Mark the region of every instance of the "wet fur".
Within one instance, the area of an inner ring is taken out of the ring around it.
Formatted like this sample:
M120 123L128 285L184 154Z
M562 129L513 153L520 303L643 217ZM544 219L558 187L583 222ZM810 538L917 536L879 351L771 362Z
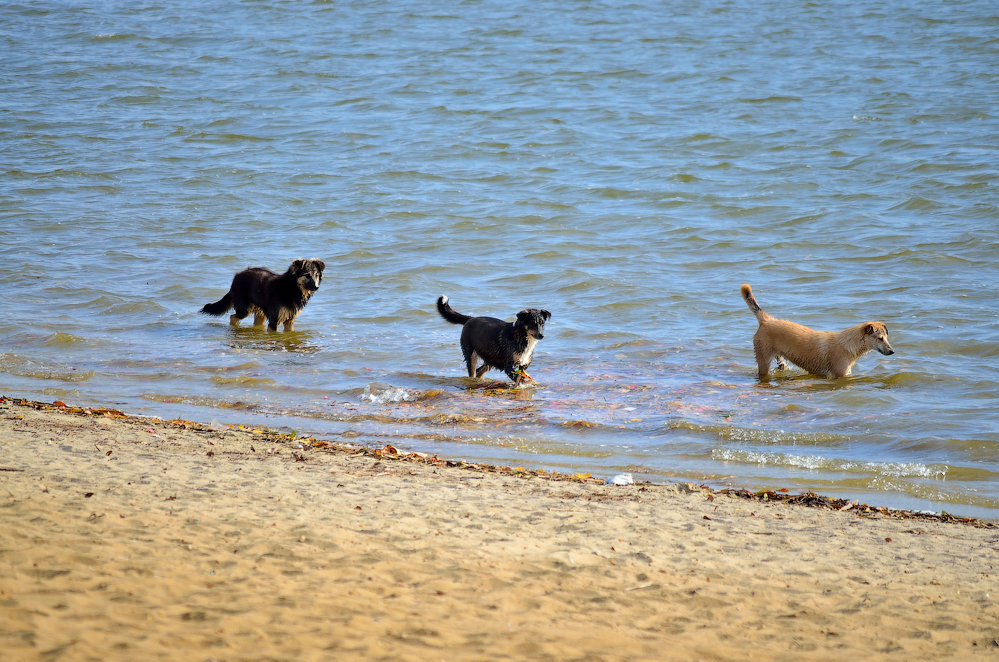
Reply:
M892 355L894 351L888 341L888 331L885 323L876 321L861 323L839 332L818 331L794 322L775 318L761 309L747 283L740 286L742 295L750 309L757 317L759 327L753 338L753 342L759 377L763 379L768 376L771 361L776 358L778 370L786 368L785 359L810 373L831 378L838 378L849 375L855 362L869 351L876 350L885 355Z
M295 319L303 309L320 285L325 264L321 259L295 259L284 274L279 274L265 268L249 268L235 274L229 290L223 298L216 302L207 304L201 309L201 313L220 317L232 308L234 312L230 317L230 325L235 326L252 313L255 326L261 326L266 318L269 330L276 331L280 323L286 331L292 331Z
M481 378L490 368L501 369L517 386L524 381L534 381L525 371L530 365L537 342L544 337L544 323L552 316L547 310L525 309L518 313L516 321L511 323L493 317L472 317L458 313L450 307L447 296L441 296L437 301L437 308L440 315L450 323L463 325L460 342L469 377ZM477 367L479 359L483 364Z

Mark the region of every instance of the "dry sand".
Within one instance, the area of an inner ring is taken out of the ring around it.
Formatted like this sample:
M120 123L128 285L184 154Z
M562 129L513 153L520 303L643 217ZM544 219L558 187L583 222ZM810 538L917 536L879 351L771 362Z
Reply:
M339 450L272 434L233 430L212 431L105 411L63 411L0 398L0 652L2 660L704 660L999 659L999 528L747 500L690 486L615 486L551 479L524 472L474 470Z

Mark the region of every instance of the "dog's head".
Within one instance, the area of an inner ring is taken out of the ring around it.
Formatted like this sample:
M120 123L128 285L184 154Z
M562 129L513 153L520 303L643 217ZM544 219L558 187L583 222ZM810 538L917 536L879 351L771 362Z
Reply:
M295 277L301 289L307 292L314 292L318 289L322 280L323 272L326 263L320 259L315 258L311 259L295 259L289 269Z
M888 340L888 330L886 325L882 322L875 321L866 323L864 330L865 339L870 346L884 355L893 355L894 351Z
M533 337L539 340L544 337L544 324L551 317L551 313L546 310L536 309L526 309L518 313L516 325L524 330L525 334L529 337Z

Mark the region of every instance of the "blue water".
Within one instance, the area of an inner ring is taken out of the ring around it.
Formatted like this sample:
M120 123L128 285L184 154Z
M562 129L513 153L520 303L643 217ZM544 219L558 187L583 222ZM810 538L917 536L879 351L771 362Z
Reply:
M602 476L631 471L637 479L815 491L881 505L999 518L999 301L999 194L999 8L993 3L754 3L427 2L261 2L16 3L0 8L0 393L208 422L265 424L327 439ZM864 356L851 377L830 381L793 371L764 383L756 379L751 339L757 325L738 292L749 281L766 311L831 331L872 319L887 322L896 354ZM440 293L460 312L511 318L523 307L544 307L553 313L531 368L536 386L510 390L495 371L482 387L464 378L458 335L433 309ZM316 256L327 262L326 281L288 334L238 328L196 312L223 295L234 272L251 265L283 270L293 258Z

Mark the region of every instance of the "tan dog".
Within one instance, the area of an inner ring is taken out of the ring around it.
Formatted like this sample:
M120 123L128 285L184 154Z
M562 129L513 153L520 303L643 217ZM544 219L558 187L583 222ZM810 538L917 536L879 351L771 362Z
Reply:
M758 319L759 327L753 338L754 347L760 378L764 379L768 375L771 361L776 357L778 369L786 369L785 358L810 373L831 378L838 378L849 375L854 364L860 357L874 349L885 355L892 355L894 351L888 341L888 332L885 323L877 321L861 323L840 332L818 331L794 322L775 318L761 309L754 297L750 285L742 284L741 292L750 309Z

